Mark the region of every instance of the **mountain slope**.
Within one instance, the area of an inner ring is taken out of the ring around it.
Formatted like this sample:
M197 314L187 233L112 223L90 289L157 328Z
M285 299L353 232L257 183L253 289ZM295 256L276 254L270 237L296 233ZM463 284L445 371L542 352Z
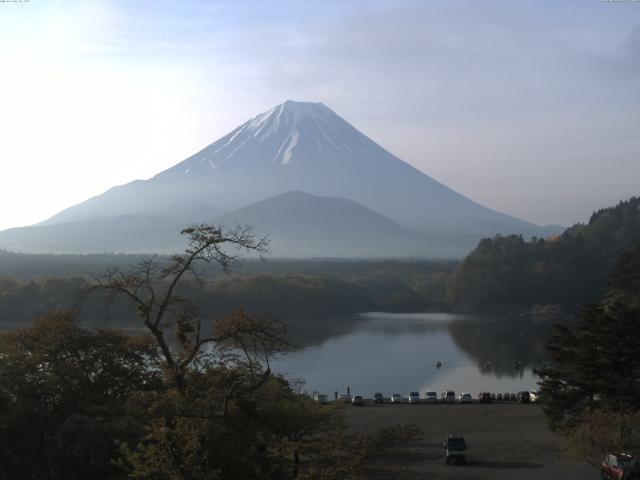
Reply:
M374 236L400 236L415 235L411 231L375 212L353 201L337 197L317 196L298 191L278 195L252 204L217 218L215 222L221 224L231 224L236 223L253 225L258 230L297 235L303 235Z
M323 104L289 101L257 116L189 158L145 181L137 181L111 189L103 194L62 211L41 225L50 225L123 215L168 216L181 219L185 223L208 220L213 212L230 212L247 205L288 191L304 191L312 194L350 199L409 229L440 239L439 244L447 248L453 244L458 245L457 256L468 252L480 238L498 233L545 236L558 230L540 227L486 208L459 194L394 156L371 140ZM431 250L423 252L425 256L441 255L434 243Z
M176 252L186 245L182 243L179 232L184 228L185 223L170 217L158 217L147 215L116 215L107 217L10 229L0 232L0 248L21 253L127 253Z
M115 188L103 195L66 210L53 217L49 222L57 222L94 216L98 208L107 214L131 213L128 209L164 208L179 201L205 205L229 210L287 191L300 190L315 194L350 198L408 227L425 231L441 230L447 233L489 234L514 232L526 234L540 233L540 228L530 223L487 209L450 189L389 153L321 103L287 102L257 116L186 160L146 181L139 181Z
M311 195L303 192L288 192L254 203L216 219L215 223L226 225L243 224L254 225L256 232L269 232L271 241L270 248L272 255L279 257L379 257L418 256L423 255L429 238L411 231L375 212L353 201L337 197L328 197Z
M355 202L343 198L315 196L301 192L288 192L250 205L216 218L206 218L208 222L230 226L237 224L253 226L258 235L269 235L271 241L270 250L273 257L390 257L423 256L431 241L426 235L418 234ZM89 253L112 252L147 253L151 252L170 253L183 249L185 245L178 232L188 224L175 218L138 215L124 215L12 229L0 233L0 248L27 253ZM438 251L447 256L455 256L455 248Z

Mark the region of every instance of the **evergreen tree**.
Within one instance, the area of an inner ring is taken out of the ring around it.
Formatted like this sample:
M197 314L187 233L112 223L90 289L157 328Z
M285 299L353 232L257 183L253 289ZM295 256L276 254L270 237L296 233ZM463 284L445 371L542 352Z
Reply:
M546 401L545 410L552 428L568 427L573 429L585 412L600 409L623 412L636 412L640 409L640 310L640 246L622 256L610 277L608 292L600 304L585 307L581 317L573 328L557 326L547 342L547 350L552 365L538 372L543 378L541 385Z

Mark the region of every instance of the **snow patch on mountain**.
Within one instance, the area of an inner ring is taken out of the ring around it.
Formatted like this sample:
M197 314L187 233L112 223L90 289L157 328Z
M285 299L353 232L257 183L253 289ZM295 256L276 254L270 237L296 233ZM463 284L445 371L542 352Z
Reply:
M295 148L299 138L299 133L298 131L294 131L290 138L289 144L287 148L284 153L282 160L282 164L285 165L289 163L291 159L292 155L293 148Z

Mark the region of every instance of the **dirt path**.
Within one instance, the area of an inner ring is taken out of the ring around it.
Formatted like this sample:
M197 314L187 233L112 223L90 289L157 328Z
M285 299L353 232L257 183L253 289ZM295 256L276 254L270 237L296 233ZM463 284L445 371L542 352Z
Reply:
M425 432L424 438L408 444L409 455L401 461L408 466L409 472L406 478L425 479L456 479L527 480L531 479L558 480L599 479L599 474L594 468L582 463L572 463L560 458L558 439L546 426L541 407L536 405L524 405L512 403L495 403L491 404L451 405L367 405L360 407L345 405L343 411L353 432L370 433L382 427L400 424L415 424ZM442 442L448 434L462 434L469 445L466 466L447 466L444 461Z

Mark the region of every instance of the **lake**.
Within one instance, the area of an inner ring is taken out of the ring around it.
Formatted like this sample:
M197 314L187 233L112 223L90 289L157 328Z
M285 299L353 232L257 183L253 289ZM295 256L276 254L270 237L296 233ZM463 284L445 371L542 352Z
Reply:
M349 317L318 321L315 327L302 333L301 338L308 339L305 350L288 354L272 363L274 370L284 373L290 379L304 379L303 389L309 392L316 390L333 397L334 390L345 394L348 385L352 393L369 397L375 392L381 392L388 396L396 392L406 396L410 391L434 390L439 392L445 389L472 393L474 397L481 391L500 393L537 389L537 379L532 370L544 363L544 342L551 328L551 323L527 318L505 316L463 315L436 313L411 314L368 313ZM331 327L330 334L322 327ZM437 369L437 362L443 365Z

